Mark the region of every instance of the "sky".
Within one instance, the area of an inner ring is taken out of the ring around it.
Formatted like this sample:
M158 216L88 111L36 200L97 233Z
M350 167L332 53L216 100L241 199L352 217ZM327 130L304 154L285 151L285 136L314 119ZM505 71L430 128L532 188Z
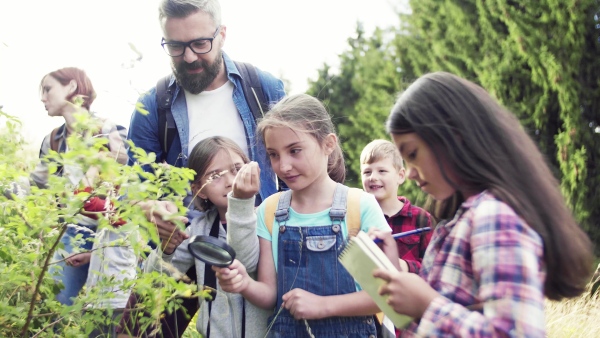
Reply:
M0 104L4 106L3 111L20 118L23 123L22 133L31 146L38 148L43 138L53 128L63 123L64 119L48 117L39 96L39 83L44 75L59 68L70 66L84 68L98 93L91 109L99 114L127 127L139 94L153 87L158 79L170 72L170 62L160 45L162 34L157 17L158 0L44 0L10 1L1 0L0 5ZM222 24L227 26L227 38L223 49L232 59L251 63L261 69L290 81L290 93L305 92L309 78L315 79L324 62L335 67L338 63L338 55L347 49L347 39L354 35L357 22L361 21L368 35L377 27L397 26L398 21L395 9L400 0L253 0L221 0ZM137 61L138 55L130 46L131 44L143 56Z

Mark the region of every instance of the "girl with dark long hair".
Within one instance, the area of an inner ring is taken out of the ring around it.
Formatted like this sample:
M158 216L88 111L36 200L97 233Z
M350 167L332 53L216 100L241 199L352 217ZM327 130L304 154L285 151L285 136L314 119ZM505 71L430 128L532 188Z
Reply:
M419 276L403 272L376 271L374 275L387 281L379 292L389 295L389 302L397 312L417 318L403 334L409 336L490 336L545 337L544 297L556 300L581 294L590 275L593 259L590 240L575 221L560 192L558 184L545 159L514 115L501 106L485 90L473 83L448 73L439 72L422 76L399 97L387 121L387 129L406 162L407 174L433 200L432 211L441 221L437 226L424 258Z

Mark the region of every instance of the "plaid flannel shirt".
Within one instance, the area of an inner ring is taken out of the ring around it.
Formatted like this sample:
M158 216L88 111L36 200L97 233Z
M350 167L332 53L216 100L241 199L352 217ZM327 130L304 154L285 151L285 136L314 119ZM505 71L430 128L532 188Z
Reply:
M404 204L401 210L393 216L385 216L388 223L392 229L393 234L404 232L424 227L432 227L432 222L431 215L422 208L412 205L406 197L400 196L397 199ZM409 272L418 273L421 267L421 263L428 245L431 239L432 232L426 232L421 234L413 235L398 239L398 253L399 257L407 262L409 268Z
M448 222L438 224L424 258L420 274L440 295L432 301L420 320L414 322L403 332L403 336L434 337L545 337L544 300L543 290L545 277L543 257L543 242L539 235L520 218L511 207L495 198L491 193L485 191L470 198L462 204L454 218Z
M39 157L40 160L30 175L31 181L37 186L41 188L45 188L48 182L49 176L47 161L43 158L48 155L51 149L51 140L52 134L50 133L43 140L40 148ZM105 119L101 132L104 134L108 134L117 131L122 140L125 148L119 152L123 154L127 154L128 143L126 142L127 138L127 132L126 128L115 124ZM64 153L68 151L67 140L68 135L66 125L62 124L59 128L55 136L54 141L57 146L57 152ZM55 173L57 175L62 175L64 171L60 170ZM72 182L75 186L78 182Z

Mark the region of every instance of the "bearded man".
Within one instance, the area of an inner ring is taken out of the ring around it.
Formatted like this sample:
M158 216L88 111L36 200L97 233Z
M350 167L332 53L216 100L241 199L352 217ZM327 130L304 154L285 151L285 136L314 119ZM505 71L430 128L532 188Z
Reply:
M251 160L258 162L260 169L260 190L256 200L261 201L277 191L278 186L263 143L256 136L256 123L242 86L242 77L234 62L222 50L226 37L226 26L221 23L221 11L218 0L161 0L159 7L159 19L163 34L162 47L171 59L172 73L167 85L172 119L177 131L169 147L159 130L167 127L159 117L156 86L141 96L138 101L149 114L143 114L136 108L131 117L128 137L137 147L156 154L157 161L178 167L186 167L189 154L197 143L210 136L223 136L234 140L245 152ZM143 201L139 205L147 211L148 220L156 224L161 240L186 251L188 234L177 228L169 216L177 212L175 205L166 201ZM230 229L228 238L231 242L243 244L234 247L240 260L257 258L246 263L252 271L256 268L259 250L255 227L248 229ZM166 314L161 320L160 331L167 336L180 336L199 307L198 299L184 299L183 305L186 309L187 315L181 310ZM220 306L217 301L212 308L198 316L197 329L207 338L212 331L214 337L237 336L229 332L229 321L213 322L207 318L226 318L229 314L228 306ZM244 337L264 336L269 312L244 304L244 316L241 331ZM272 105L281 99L285 94L282 81L263 71L256 69L264 97L262 101ZM193 266L186 274L200 285L215 284L214 272L208 267L198 274ZM126 311L118 331L128 333L132 324L137 333L136 315ZM188 218L179 218L184 223L199 215L192 210L187 212ZM132 293L128 306L135 309L136 295ZM129 152L129 164L135 163L135 155ZM170 254L162 253L163 258L169 258ZM194 203L183 203L187 206Z
M189 154L195 144L210 136L224 136L232 139L244 150L251 160L257 161L261 170L260 176L261 186L257 201L263 200L277 190L276 178L267 158L264 146L255 136L256 123L242 88L240 72L235 64L223 50L227 29L221 22L221 10L218 0L162 0L159 6L159 19L163 34L162 46L171 59L172 74L168 87L172 94L171 103L171 110L177 132L170 148L163 151L164 140L160 139L159 124L157 108L156 86L141 96L138 101L149 112L146 116L136 109L132 115L129 128L129 137L137 147L156 154L157 160L178 167L186 167ZM264 102L273 104L280 100L285 94L282 81L265 72L257 69L258 76L264 95ZM130 163L135 162L134 153L130 153Z

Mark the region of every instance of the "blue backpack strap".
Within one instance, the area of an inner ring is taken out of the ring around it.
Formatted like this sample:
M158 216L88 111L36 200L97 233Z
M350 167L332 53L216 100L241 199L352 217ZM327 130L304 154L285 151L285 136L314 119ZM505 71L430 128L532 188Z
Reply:
M289 218L289 210L291 203L291 195L292 191L291 190L287 190L287 191L282 192L279 199L277 209L275 213L275 220L279 223L286 222Z
M178 133L171 109L173 94L173 88L169 86L171 75L168 75L158 80L156 87L156 99L157 107L159 140L162 151L162 156L156 160L159 162L166 161L168 153L176 135Z
M234 61L234 63L241 77L241 84L244 95L251 111L256 121L257 119L263 118L268 109L268 105L265 99L265 97L256 68L251 64L242 62Z
M335 190L333 200L332 206L330 210L329 215L333 223L337 222L340 223L345 219L347 208L347 197L349 188L342 184L338 183Z

